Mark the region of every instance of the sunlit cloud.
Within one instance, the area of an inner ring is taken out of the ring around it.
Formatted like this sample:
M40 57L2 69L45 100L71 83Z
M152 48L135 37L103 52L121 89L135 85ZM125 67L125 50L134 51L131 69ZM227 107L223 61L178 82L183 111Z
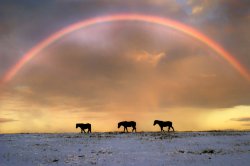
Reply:
M192 10L192 14L197 14L201 12L202 12L203 8L204 7L198 6L194 7Z
M145 62L150 64L154 66L157 65L160 60L164 55L165 57L165 53L162 52L157 54L153 55L145 51L142 51L144 52L138 54L137 56L136 54L136 61L141 62Z

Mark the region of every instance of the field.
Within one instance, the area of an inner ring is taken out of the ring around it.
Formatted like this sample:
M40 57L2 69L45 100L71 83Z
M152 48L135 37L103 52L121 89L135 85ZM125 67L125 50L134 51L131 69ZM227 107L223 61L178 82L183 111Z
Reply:
M133 165L196 165L241 165L239 166L249 165L250 161L250 132L228 131L213 131L211 132L183 132L167 133L151 132L129 133L123 133L113 132L85 134L74 133L52 134L0 134L0 166L9 166L60 165Z

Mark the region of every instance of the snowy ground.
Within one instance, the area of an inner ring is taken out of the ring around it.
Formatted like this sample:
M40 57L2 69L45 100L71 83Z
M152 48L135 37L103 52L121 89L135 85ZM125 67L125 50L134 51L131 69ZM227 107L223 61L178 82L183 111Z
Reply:
M72 133L70 134L4 134L0 135L0 166L6 166L53 165L129 165L198 165L238 165L242 166L246 165L250 166L250 132L182 132L168 133L146 132L140 133L103 133L81 134Z

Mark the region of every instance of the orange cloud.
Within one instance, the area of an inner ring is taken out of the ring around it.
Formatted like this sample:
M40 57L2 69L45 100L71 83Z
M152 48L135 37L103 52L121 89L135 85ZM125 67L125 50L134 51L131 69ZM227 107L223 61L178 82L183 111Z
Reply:
M161 59L161 58L165 56L165 53L161 52L154 55L155 54L151 54L145 51L143 51L143 52L136 55L135 54L136 61L140 62L144 62L145 64L145 62L151 64L152 66L156 66Z

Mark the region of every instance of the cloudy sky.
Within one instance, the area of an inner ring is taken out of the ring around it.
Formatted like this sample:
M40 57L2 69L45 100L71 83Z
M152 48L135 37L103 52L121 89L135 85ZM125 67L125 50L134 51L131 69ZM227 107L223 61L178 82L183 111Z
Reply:
M181 32L170 28L144 22L128 21L119 21L117 22L109 22L83 28L66 35L41 51L22 67L14 77L8 82L1 82L0 89L0 133L29 132L76 132L75 123L80 122L88 122L93 124L93 131L118 131L117 122L124 120L133 120L137 122L137 130L142 131L155 131L160 130L152 125L155 119L172 121L177 131L191 130L250 129L250 81L245 78L220 55L203 43ZM33 47L59 30L78 22L97 17L125 13L135 13L171 19L196 29L216 42L235 57L246 70L250 71L249 41L250 37L250 2L246 0L146 0L139 1L96 0L45 0L41 1L25 0L3 0L0 6L0 77L2 81L4 75Z

